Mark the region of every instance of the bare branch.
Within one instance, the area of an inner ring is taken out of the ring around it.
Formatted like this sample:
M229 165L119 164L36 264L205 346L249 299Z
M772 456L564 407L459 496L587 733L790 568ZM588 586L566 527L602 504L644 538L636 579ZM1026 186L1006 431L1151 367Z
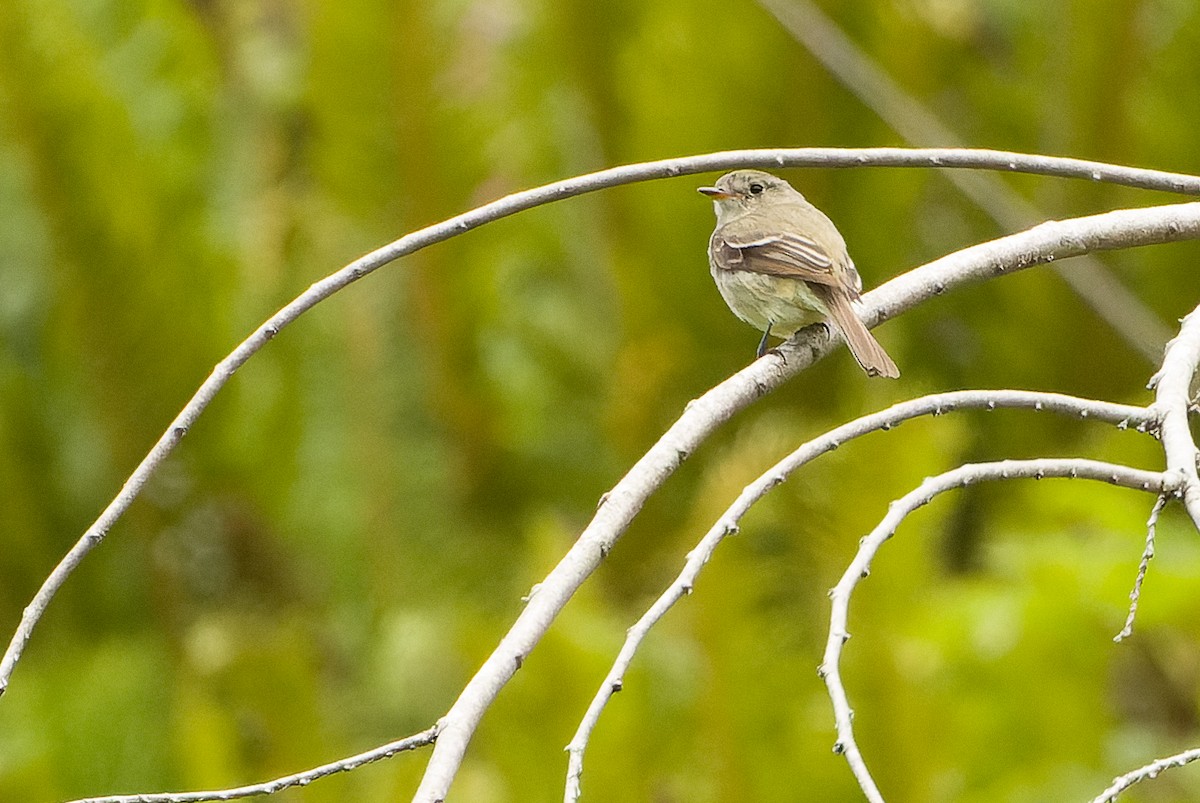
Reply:
M1138 769L1114 779L1114 783L1100 795L1093 799L1092 803L1111 803L1124 791L1135 784L1143 780L1156 778L1163 770L1180 767L1200 759L1200 748L1194 748L1169 757L1156 760Z
M629 182L746 166L899 166L978 167L1084 178L1146 188L1200 194L1200 178L1089 162L993 151L874 149L796 149L725 152L614 168L516 193L396 240L319 281L272 316L219 363L123 485L122 489L49 575L25 610L0 664L0 696L4 693L31 633L58 589L134 501L141 489L239 367L285 327L325 298L395 259L493 221L542 204ZM543 584L502 641L439 724L439 738L417 796L419 800L443 800L480 717L577 588L611 548L646 498L717 425L829 352L831 345L825 327L810 327L764 360L759 360L691 404L682 417L613 489L588 528ZM871 323L882 321L957 285L1088 252L1189 239L1200 236L1200 203L1124 211L1053 223L948 256L893 281L865 297L864 312Z
M593 519L560 562L541 583L516 621L441 721L443 729L414 800L426 803L443 801L482 714L523 662L568 600L612 548L645 501L719 424L830 352L832 345L828 328L818 325L801 330L790 340L690 403L683 414L607 495ZM1189 203L1154 208L1116 211L1078 219L1044 223L1028 231L966 249L899 276L863 297L862 317L871 326L961 284L1092 251L1200 237L1200 203Z
M1191 404L1190 385L1200 363L1200 307L1182 320L1179 334L1168 344L1161 368L1148 385L1156 391L1155 407L1161 418L1161 436L1168 470L1179 474L1181 486L1179 491L1185 507L1195 526L1200 530L1200 479L1197 468L1198 452L1190 431L1188 417Z
M1045 222L1026 231L963 249L891 280L869 294L872 300L871 311L878 310L878 320L885 320L956 284L996 276L1038 264L1052 262L1087 253L1125 248L1137 243L1170 242L1196 238L1200 233L1196 226L1200 203L1185 203L1165 206L1115 211L1087 217ZM868 322L879 322L869 317Z
M623 687L624 675L648 632L676 602L691 593L699 574L725 537L737 532L740 520L754 504L798 469L816 458L866 434L889 429L914 418L971 409L993 410L1002 408L1046 411L1082 419L1089 419L1144 431L1156 423L1147 409L1043 392L1003 390L971 390L935 394L899 403L882 411L843 424L805 443L747 485L735 501L718 519L688 556L682 572L629 631L622 648L588 708L567 748L569 762L564 797L565 803L573 803L580 798L584 755L592 732L609 700Z
M134 470L115 497L48 576L29 603L0 662L0 698L6 690L16 665L35 627L57 591L90 551L96 547L138 496L142 488L236 371L283 329L315 305L364 276L397 259L486 224L541 205L623 184L749 166L774 167L857 167L868 166L982 168L1086 179L1200 196L1200 177L1081 160L984 150L883 148L879 149L778 149L730 151L616 167L518 192L407 235L364 256L315 283L263 323L220 362Z
M1160 494L1153 507L1147 522L1147 533L1146 544L1141 558L1133 587L1130 593L1130 606L1125 623L1121 631L1112 639L1118 643L1132 635L1134 623L1140 599L1141 589L1148 570L1149 564L1155 553L1155 545L1156 529L1159 516L1168 499L1166 495Z
M224 801L276 793L287 788L297 786L303 787L318 779L337 773L353 770L363 765L393 756L398 753L426 746L436 741L438 733L436 726L406 738L389 743L365 752L302 772L258 784L222 790L197 792L177 793L135 794L83 798L70 803L198 803L202 801Z
M958 147L963 139L902 88L845 34L817 5L809 0L758 0L764 7L836 78L908 142ZM1083 257L1086 272L1055 265L1055 271L1087 305L1148 361L1157 365L1163 344L1172 334L1157 314L1150 309L1097 258ZM945 177L997 223L1009 230L1024 229L1046 216L996 174L981 172L947 171Z
M1027 478L1038 479L1053 477L1089 479L1160 494L1175 492L1178 484L1172 474L1145 471L1115 464L1083 459L1056 458L1052 459L1013 460L965 465L926 480L916 489L890 504L887 514L875 529L861 540L858 551L840 580L830 593L832 604L830 630L822 663L818 671L825 682L834 707L837 736L834 750L845 756L862 790L872 803L883 803L883 799L865 764L853 733L853 713L840 674L840 658L844 644L849 639L848 622L850 596L859 582L869 574L872 560L884 542L889 539L907 516L940 494L953 489L985 481Z

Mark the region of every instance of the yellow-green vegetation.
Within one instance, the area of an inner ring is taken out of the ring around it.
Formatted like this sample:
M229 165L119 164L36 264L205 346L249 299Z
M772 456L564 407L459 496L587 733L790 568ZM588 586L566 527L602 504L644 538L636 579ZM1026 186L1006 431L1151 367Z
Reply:
M613 485L693 398L749 362L759 336L727 311L710 279L704 250L714 217L694 188L716 176L652 181L553 204L492 224L384 268L308 313L241 368L129 511L55 598L0 701L0 802L52 801L105 793L205 789L257 782L326 762L429 727L444 712ZM268 315L320 277L397 236L516 190L616 164L731 148L905 145L755 3L736 0L400 0L251 0L6 0L0 16L0 637L5 643L38 585L104 506L216 362ZM1200 742L1196 689L1200 686L1200 546L1184 515L1166 508L1134 638L1117 646L1153 497L1107 486L1051 480L966 489L940 498L901 527L854 598L844 669L861 746L888 801L1089 800L1118 773ZM890 500L963 461L1075 454L1160 470L1162 452L1143 434L1023 411L961 412L872 435L813 463L759 504L646 643L591 739L583 800L688 803L862 799L834 741L832 708L816 669L825 643L830 588ZM746 483L805 439L858 415L931 390L1016 386L1145 405L1153 368L1043 267L947 294L875 331L904 373L898 383L866 380L844 348L725 425L660 490L497 700L474 739L450 800L502 803L561 799L566 745L629 626L681 568L684 556ZM1200 6L1186 2L1034 4L999 0L827 2L835 21L890 75L974 145L1200 172ZM940 255L1005 233L931 169L786 170L783 174L837 223L868 288ZM1189 243L1106 255L1111 268L1168 327L1200 301L1199 246ZM428 756L427 748L282 794L283 801L395 801L411 797ZM1166 195L1027 175L1005 178L1050 219L1164 201ZM1184 800L1199 783L1192 767L1122 800Z

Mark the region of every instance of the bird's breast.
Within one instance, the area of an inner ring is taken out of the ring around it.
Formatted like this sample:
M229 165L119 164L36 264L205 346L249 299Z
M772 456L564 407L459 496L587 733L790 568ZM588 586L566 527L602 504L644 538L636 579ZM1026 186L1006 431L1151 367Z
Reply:
M828 315L827 308L803 281L760 274L743 270L731 270L719 267L714 262L711 271L720 294L737 317L761 331L772 325L772 334L787 336L806 325L817 322Z

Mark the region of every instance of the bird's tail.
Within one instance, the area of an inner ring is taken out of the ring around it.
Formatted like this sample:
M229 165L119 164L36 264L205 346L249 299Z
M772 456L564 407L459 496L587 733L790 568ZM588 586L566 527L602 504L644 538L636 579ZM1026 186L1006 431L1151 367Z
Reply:
M813 288L819 292L829 311L829 316L841 332L849 348L856 360L868 375L890 378L899 378L900 372L895 363L858 317L853 308L850 296L846 293L830 287Z

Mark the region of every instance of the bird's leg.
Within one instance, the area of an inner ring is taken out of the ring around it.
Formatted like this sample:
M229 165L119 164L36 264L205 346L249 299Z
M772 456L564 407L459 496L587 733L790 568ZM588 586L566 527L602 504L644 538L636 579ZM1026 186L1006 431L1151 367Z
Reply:
M768 324L758 345L756 355L757 358L762 358L766 352L767 349L768 339L773 322L768 321Z

